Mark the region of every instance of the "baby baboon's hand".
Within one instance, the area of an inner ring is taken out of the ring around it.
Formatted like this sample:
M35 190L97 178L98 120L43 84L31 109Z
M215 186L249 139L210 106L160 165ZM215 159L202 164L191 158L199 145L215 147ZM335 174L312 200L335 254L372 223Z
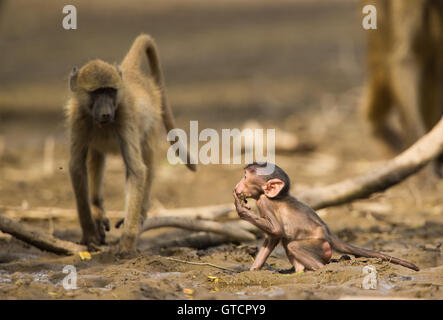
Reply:
M244 195L241 195L242 200L240 199L235 190L234 190L233 194L234 198L234 203L238 214L240 218L243 218L249 215L250 213L250 208L246 206L245 201Z

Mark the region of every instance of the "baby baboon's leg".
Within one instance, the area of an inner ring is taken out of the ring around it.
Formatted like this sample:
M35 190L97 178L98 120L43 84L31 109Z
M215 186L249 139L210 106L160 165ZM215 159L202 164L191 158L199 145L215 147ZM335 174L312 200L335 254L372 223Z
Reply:
M295 240L283 245L290 261L293 265L297 272L303 271L305 268L309 270L316 270L324 266L324 264L328 262L332 254L332 249L328 242L322 239L312 239L308 240Z
M280 242L280 238L271 238L270 236L266 236L265 240L256 257L255 258L250 270L260 270L266 261L269 256L278 244Z
M122 140L121 143L122 154L126 168L127 174L126 212L123 232L120 241L120 253L123 254L134 253L136 249L136 244L140 227L140 218L146 180L147 169L143 161L140 145L138 141L132 141L126 137L126 140ZM138 135L133 133L133 137L132 140L136 139Z
M88 178L90 198L92 203L91 209L93 218L100 238L101 243L105 244L105 230L108 231L110 230L110 224L109 220L106 216L105 211L103 205L103 193L102 188L104 171L105 167L105 155L102 153L95 150L90 149L88 154L88 158L87 162L88 166Z

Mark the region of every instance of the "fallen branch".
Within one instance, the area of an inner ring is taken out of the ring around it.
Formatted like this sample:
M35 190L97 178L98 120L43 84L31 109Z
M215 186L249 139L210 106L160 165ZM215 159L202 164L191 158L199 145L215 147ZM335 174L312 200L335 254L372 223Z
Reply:
M83 251L87 251L87 246L79 245L75 243L58 239L48 234L32 228L12 219L6 217L0 214L0 231L10 234L18 239L28 243L40 249L60 254L72 254Z
M17 219L42 220L56 219L63 220L71 220L69 221L77 220L78 218L76 210L72 209L59 208L47 207L40 207L24 208L20 206L0 206L0 210L3 216L6 216L10 218ZM123 216L123 212L119 211L107 211L106 213L108 218L120 218Z
M298 194L298 198L307 203L316 210L327 207L347 203L357 199L369 197L372 193L383 191L392 186L402 181L411 175L417 172L429 162L443 152L443 117L432 130L420 139L408 149L379 168L375 169L364 175L348 179L341 182L326 186L306 190Z
M211 232L223 235L230 241L251 241L257 239L252 233L234 225L227 225L229 224L205 220L196 220L178 217L154 217L146 220L140 233L144 232L151 229L165 227L170 227L181 228L193 231L200 231Z
M178 259L167 257L164 258L168 260L169 260L186 264L202 266L207 266L217 268L222 270L227 271L234 273L237 273L238 271L220 266L210 263L206 263L192 262Z
M198 249L205 249L209 247L212 247L231 242L237 242L231 240L227 237L223 235L205 232L194 232L187 235L181 236L174 239L162 240L157 240L152 242L148 245L143 247L143 250L147 249L158 248L183 247L186 247Z
M208 206L171 209L155 209L149 212L150 216L174 216L193 219L199 219L214 220L227 217L229 213L233 211L234 207L233 203ZM2 214L11 218L19 219L23 218L30 219L56 219L77 220L77 214L76 210L72 209L45 207L39 207L25 208L18 206L4 206L0 205L0 210ZM111 219L118 219L124 217L124 212L122 211L110 210L106 212L107 217Z
M234 203L226 203L228 204L213 205L209 206L195 207L184 208L172 209L160 209L154 212L157 217L163 216L171 216L178 217L199 219L212 220L216 220L222 218L227 217L229 213L235 210Z

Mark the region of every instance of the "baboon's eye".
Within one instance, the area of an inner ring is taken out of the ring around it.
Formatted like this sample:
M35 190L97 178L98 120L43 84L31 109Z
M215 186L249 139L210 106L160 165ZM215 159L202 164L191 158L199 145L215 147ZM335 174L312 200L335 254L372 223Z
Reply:
M108 96L113 99L115 100L115 99L117 95L117 90L114 88L108 87L104 87L106 88L100 88L89 93L93 99L95 96L104 95Z

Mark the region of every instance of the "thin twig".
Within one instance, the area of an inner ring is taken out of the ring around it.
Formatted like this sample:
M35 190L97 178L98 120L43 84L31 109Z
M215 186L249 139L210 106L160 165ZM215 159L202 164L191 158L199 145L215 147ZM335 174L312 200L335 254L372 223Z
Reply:
M235 273L238 273L238 271L220 266L215 265L210 263L206 263L192 262L178 259L167 257L164 258L173 261L187 264L203 266L207 266L216 268L227 271Z

